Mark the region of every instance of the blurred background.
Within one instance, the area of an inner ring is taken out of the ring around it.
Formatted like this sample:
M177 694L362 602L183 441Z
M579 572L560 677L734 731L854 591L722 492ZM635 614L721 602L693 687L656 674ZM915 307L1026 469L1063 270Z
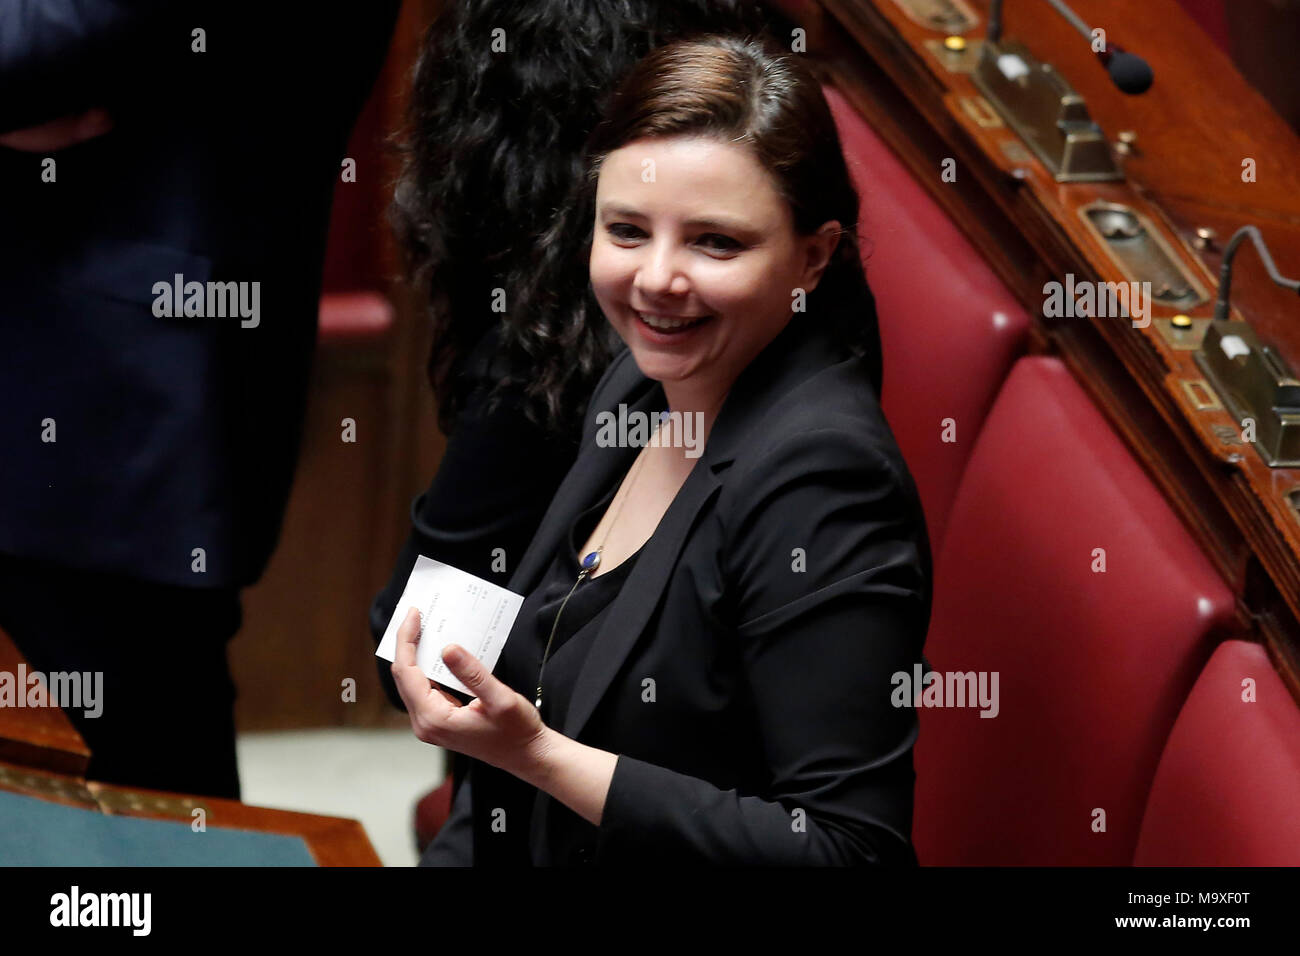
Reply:
M301 458L279 548L265 577L244 595L245 625L230 647L237 687L240 767L246 803L360 818L386 864L409 865L417 859L411 823L416 800L440 782L445 772L440 752L413 739L407 718L389 705L378 682L366 614L375 592L386 582L409 526L409 506L437 469L444 446L424 368L431 344L416 298L400 282L401 261L385 217L398 162L388 140L402 124L407 89L424 32L443 6L443 0L405 0L382 74L352 136L348 156L356 160L357 181L336 186L318 342ZM1300 130L1300 83L1296 82L1294 51L1300 41L1300 6L1290 0L1180 0L1183 7L1290 125ZM344 418L355 420L356 442L339 441ZM355 680L355 702L344 701L343 683ZM809 2L780 3L796 18ZM1147 46L1160 38L1133 37Z
M319 336L300 461L278 549L263 579L244 593L244 626L230 646L232 672L238 689L239 762L245 803L361 819L386 865L411 865L417 860L411 822L415 801L444 777L441 752L413 738L407 717L390 706L378 681L366 613L376 592L386 583L409 526L409 505L437 469L444 447L424 369L431 344L416 301L400 283L401 261L385 216L399 165L389 138L401 126L409 81L425 31L443 5L442 0L405 0L383 70L355 129L346 155L356 161L356 181L336 185L322 297ZM340 441L344 418L355 420L356 442ZM343 681L355 680L355 702L344 701Z

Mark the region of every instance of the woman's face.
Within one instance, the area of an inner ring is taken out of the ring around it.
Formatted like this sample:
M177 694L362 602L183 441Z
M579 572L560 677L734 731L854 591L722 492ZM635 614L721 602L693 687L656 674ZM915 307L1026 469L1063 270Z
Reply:
M797 236L789 204L780 196L768 174L746 148L706 137L674 137L636 140L607 155L598 180L590 278L601 309L629 347L642 373L652 379L684 385L695 395L721 397L744 368L789 323L795 289L812 292L838 240L839 222L826 222L814 236Z

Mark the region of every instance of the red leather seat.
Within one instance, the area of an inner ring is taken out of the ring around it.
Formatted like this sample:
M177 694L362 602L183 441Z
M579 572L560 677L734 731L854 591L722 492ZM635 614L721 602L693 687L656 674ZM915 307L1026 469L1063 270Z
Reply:
M327 247L323 270L317 341L322 346L348 346L383 338L394 324L394 308L383 291L389 286L384 237L388 230L384 214L390 195L384 172L383 142L387 123L383 82L374 89L352 132L345 155L356 162L357 181L344 181L341 170L335 185Z
M386 297L376 292L352 292L348 293L327 293L321 297L319 309L318 342L325 344L345 343L382 337L391 329L394 319L394 308Z
M976 250L867 123L833 87L823 87L841 135L842 148L861 198L860 232L867 276L877 302L884 359L883 409L920 491L934 553L940 549L952 500L973 445L1004 378L1025 346L1030 319ZM943 420L951 418L955 424L955 442L943 442Z
M1300 866L1300 710L1260 645L1234 640L1220 644L1183 706L1160 761L1144 817L1134 860L1136 865L1179 866ZM1253 681L1253 701L1243 700L1245 680Z
M984 719L976 708L921 708L913 835L923 865L1130 865L1155 768L1180 708L1216 640L1232 621L1233 597L1160 493L1059 359L1032 356L1016 363L985 423L954 503L946 540L937 562L934 613L924 653L937 672L998 672L998 716ZM1104 832L1094 831L1097 810L1104 811ZM1092 570L1100 555L1104 548L1105 573Z
M414 812L414 826L418 851L422 855L451 814L453 780L449 772L440 785L427 793L417 802Z

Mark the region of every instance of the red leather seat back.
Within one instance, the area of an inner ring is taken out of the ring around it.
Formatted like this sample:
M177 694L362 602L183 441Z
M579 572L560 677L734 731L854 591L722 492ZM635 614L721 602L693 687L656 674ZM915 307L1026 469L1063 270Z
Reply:
M1300 866L1300 710L1260 645L1234 640L1219 645L1184 705L1160 761L1144 817L1134 860L1136 865L1177 866Z
M394 310L385 293L391 281L384 248L388 229L384 214L392 193L384 160L386 91L382 76L359 116L348 143L345 158L355 161L355 177L345 181L341 166L335 182L327 249L323 266L321 302L318 317L318 341L325 345L350 345L383 337L394 324Z
M998 672L998 716L984 719L976 708L921 708L913 840L923 865L1129 865L1152 779L1171 727L1217 636L1232 621L1233 597L1167 503L1059 359L1033 356L1017 362L985 423L961 484L937 566L934 612L924 654L939 672Z
M449 772L442 784L427 793L417 802L414 813L414 826L418 851L422 854L437 835L450 816L452 805L452 778Z
M934 551L939 551L953 498L971 450L999 388L1015 359L1024 351L1030 319L980 255L874 131L835 88L825 87L849 167L861 198L860 231L867 277L877 301L884 360L883 408L919 489ZM953 419L956 441L944 442L944 419Z

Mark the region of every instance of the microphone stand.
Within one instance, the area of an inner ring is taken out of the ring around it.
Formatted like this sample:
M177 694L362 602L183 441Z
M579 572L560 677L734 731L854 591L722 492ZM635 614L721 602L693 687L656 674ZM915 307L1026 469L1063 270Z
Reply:
M1244 239L1250 238L1272 282L1300 294L1300 282L1280 275L1257 227L1249 224L1238 229L1225 247L1220 272L1219 290L1212 316L1194 360L1237 423L1252 423L1254 433L1249 441L1270 467L1300 468L1300 383L1282 355L1273 347L1262 340L1248 322L1230 321L1229 303L1234 257Z
M1123 180L1123 175L1114 161L1110 145L1100 127L1092 120L1083 97L1049 64L1035 59L1021 43L1002 40L1002 0L991 0L985 39L971 80L994 109L1023 140L1052 173L1057 182L1094 182ZM1150 69L1141 59L1116 48L1099 54L1114 82L1127 92L1140 92L1150 84ZM1091 29L1060 0L1047 1L1091 42ZM1112 57L1122 58L1112 67Z
M1279 273L1258 228L1252 225L1247 225L1238 229L1230 239L1224 250L1220 271L1219 291L1214 310L1214 321L1229 320L1229 300L1233 269L1232 263L1238 248L1245 238L1250 238L1264 266L1269 277L1275 284L1300 294L1300 281L1286 278Z

